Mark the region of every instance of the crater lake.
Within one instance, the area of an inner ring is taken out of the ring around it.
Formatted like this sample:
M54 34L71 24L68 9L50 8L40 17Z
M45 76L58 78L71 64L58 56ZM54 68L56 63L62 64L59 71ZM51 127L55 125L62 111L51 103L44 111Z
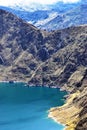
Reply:
M66 94L66 92L64 91L59 91L61 90L56 88L40 87L28 87L23 83L0 83L0 130L63 130L64 126L55 122L55 121L49 118L48 117L48 110L52 107L60 106L64 104L64 97Z

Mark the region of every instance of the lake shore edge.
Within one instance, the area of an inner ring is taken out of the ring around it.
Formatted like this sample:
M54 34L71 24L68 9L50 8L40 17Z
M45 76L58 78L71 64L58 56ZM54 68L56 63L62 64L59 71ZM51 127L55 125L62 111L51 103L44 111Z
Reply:
M66 91L66 90L58 86L54 86L42 85L30 84L27 83L29 82L17 80L0 80L0 83L14 83L12 84L19 83L24 83L26 85L24 86L31 87L44 87L53 88L60 89L60 91Z
M80 108L77 106L76 106L72 103L75 98L80 95L80 93L78 90L76 93L70 94L66 100L65 104L62 106L51 108L49 111L48 118L52 118L55 122L59 123L65 126L64 130L75 130L76 126L78 123L80 119L79 118L79 113L81 112L82 108Z

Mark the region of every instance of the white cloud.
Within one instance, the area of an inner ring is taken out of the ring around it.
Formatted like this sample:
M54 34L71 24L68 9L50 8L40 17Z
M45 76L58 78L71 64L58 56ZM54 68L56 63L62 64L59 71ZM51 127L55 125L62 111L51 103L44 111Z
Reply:
M60 0L63 1L65 3L74 3L79 1L81 0Z
M61 1L65 3L72 3L80 1L78 0L0 0L0 5L7 6L12 6L16 4L16 5L20 5L18 4L23 5L29 5L31 3L46 4L51 4L55 3L59 1Z

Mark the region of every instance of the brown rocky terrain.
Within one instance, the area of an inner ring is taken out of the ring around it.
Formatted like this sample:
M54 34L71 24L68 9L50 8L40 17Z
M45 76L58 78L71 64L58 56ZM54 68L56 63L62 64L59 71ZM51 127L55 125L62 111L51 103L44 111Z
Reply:
M20 19L14 15L10 13L3 10L0 10L0 79L1 81L8 80L16 80L21 81L28 82L29 85L49 86L53 86L60 87L69 91L70 95L77 93L77 89L79 91L79 95L75 94L74 98L71 98L72 100L67 99L68 104L61 109L63 109L67 111L69 108L70 112L70 116L69 119L72 119L71 123L66 124L65 122L59 121L61 122L69 126L69 125L73 124L73 128L70 127L69 130L86 130L87 128L87 74L87 49L86 51L87 45L87 25L75 27L71 27L66 29L55 31L53 31L49 33L38 29L32 25L25 22ZM71 114L73 110L77 113L75 113Z

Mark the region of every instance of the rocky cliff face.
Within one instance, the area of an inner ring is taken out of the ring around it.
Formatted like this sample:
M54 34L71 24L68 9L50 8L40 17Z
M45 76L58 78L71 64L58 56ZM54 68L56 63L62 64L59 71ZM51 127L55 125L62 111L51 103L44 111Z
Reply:
M43 86L41 85L50 86L54 86L58 87L59 86L65 89L66 89L72 93L76 92L78 89L79 93L79 96L76 96L72 101L69 106L69 107L74 105L74 106L82 108L80 112L78 114L79 119L76 123L75 128L77 130L86 130L87 128L87 119L86 112L87 105L86 107L87 100L86 95L87 97L87 90L86 92L87 86L87 49L86 51L87 45L87 25L81 26L68 28L63 30L53 31L49 33L45 31L42 31L31 25L23 21L14 15L5 11L1 10L0 11L0 80L16 80L28 82L29 85L38 85Z

